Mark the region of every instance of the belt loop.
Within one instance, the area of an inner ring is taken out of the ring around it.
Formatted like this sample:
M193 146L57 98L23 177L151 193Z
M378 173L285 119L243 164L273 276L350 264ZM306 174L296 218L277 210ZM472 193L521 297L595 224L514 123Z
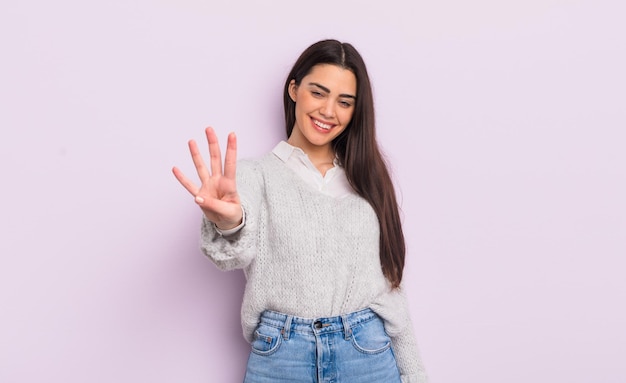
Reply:
M345 340L350 340L351 334L352 336L352 331L350 326L346 315L341 316L341 317L344 330L344 336Z
M287 317L285 321L283 329L281 331L282 335L285 340L289 340L290 334L291 329L292 317L291 315L287 315Z

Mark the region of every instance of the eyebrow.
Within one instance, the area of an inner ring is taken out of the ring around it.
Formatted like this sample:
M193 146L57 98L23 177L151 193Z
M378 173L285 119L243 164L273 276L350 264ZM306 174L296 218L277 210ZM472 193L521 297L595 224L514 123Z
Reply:
M327 93L331 93L330 89L318 83L312 82L311 82L308 84L319 88ZM351 98L356 100L356 96L348 94L340 94L339 97L346 98Z

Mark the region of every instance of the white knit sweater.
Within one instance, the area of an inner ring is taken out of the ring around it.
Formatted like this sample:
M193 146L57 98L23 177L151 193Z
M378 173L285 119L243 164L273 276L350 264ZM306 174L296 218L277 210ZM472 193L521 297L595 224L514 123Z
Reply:
M423 382L427 380L419 355L405 297L400 289L392 290L382 271L379 256L379 224L375 212L365 200L355 195L338 198L329 197L315 190L271 153L256 161L239 161L237 171L237 185L246 218L246 225L233 236L223 237L216 232L213 224L205 219L202 226L201 245L203 252L222 270L243 268L247 279L241 313L243 331L246 340L251 341L262 312L267 309L307 318L338 316L370 307L384 320L404 383Z

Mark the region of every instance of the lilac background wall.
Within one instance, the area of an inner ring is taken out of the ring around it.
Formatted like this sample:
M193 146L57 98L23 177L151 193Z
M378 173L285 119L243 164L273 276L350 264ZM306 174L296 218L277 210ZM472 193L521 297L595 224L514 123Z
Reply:
M626 382L626 309L626 201L626 34L624 1L587 0L360 2L211 2L195 0L116 0L105 2L24 0L0 5L0 164L3 181L0 202L0 382L239 382L248 355L238 322L243 282L242 273L220 273L197 250L199 212L169 171L174 164L192 172L185 144L189 138L201 139L204 126L215 125L222 140L230 130L238 132L242 157L253 157L268 151L282 135L280 96L283 79L299 52L316 40L330 36L352 42L366 58L375 88L380 139L394 168L402 201L410 254L406 275L419 342L433 383Z

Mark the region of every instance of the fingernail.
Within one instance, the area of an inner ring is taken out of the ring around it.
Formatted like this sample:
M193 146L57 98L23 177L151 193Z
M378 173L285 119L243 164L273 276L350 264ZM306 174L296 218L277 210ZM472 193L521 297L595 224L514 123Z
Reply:
M204 202L204 198L200 197L201 196L196 196L195 199L196 203L199 203L200 204Z

